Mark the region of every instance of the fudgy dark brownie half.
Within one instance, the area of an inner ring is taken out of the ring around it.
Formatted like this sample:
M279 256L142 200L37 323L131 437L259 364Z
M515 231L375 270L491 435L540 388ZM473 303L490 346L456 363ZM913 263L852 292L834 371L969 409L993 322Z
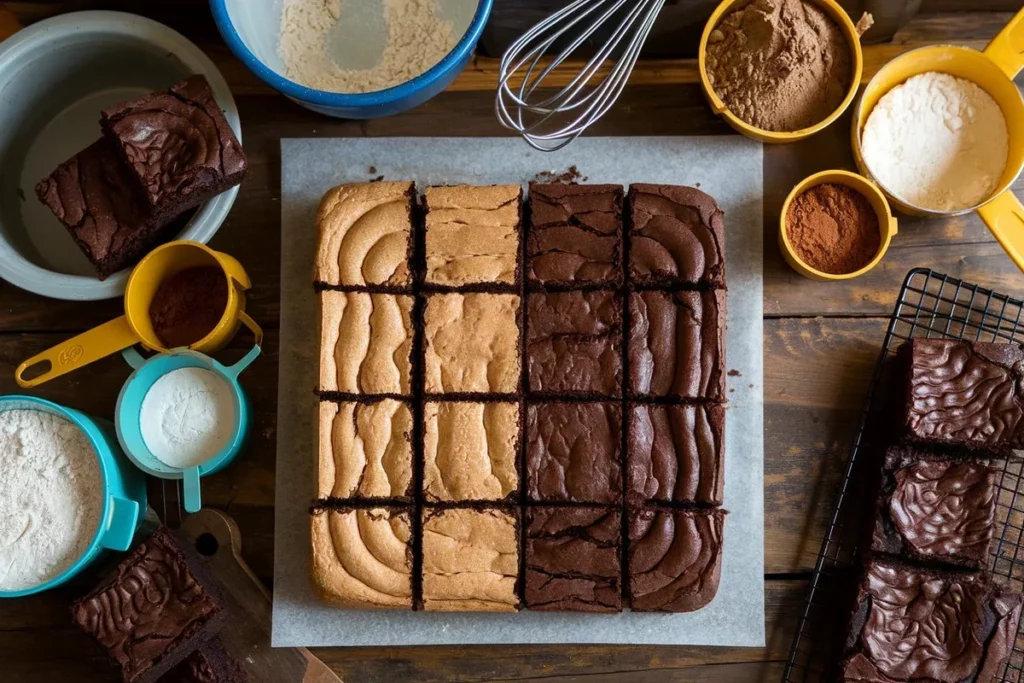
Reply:
M133 264L162 240L179 231L184 225L184 220L170 222L155 218L109 141L100 139L62 164L35 187L37 196L66 228L94 267L101 280Z
M162 527L133 551L106 580L90 593L72 605L73 621L105 648L109 657L120 666L125 683L147 683L154 681L183 660L203 642L211 638L224 623L225 607L212 581L198 565L198 560L187 553L171 531Z
M225 650L219 638L213 638L190 655L186 659L165 675L159 679L159 683L246 683L248 679L238 662L230 657Z
M546 284L618 283L622 274L622 215L623 189L616 185L576 185L531 183L529 198L531 220L527 234L526 255L530 280Z
M1024 447L1024 350L1017 344L987 343L939 339L916 339L900 349L900 354L907 365L908 379L906 408L904 423L910 438L917 441L974 448L1017 449Z
M194 75L162 91L151 93L116 105L102 112L101 124L105 133L129 167L129 171L155 216L162 219L177 215L240 183L245 176L247 164L241 145L214 98L207 80L203 75Z
M547 611L621 612L621 543L620 512L616 509L581 507L535 507L528 510L525 550L525 604L529 609Z
M631 251L629 269L633 282L654 285L691 284L707 284L717 287L725 287L724 231L723 214L713 198L698 189L682 186L643 184L633 184L629 191Z
M986 565L995 516L996 482L997 470L977 461L936 457L909 447L893 447L887 450L871 543L871 551L907 557L927 563L947 563L982 570Z
M867 563L851 621L840 680L847 683L992 683L998 679L1013 648L1021 612L1022 595L1002 591L982 575L959 572L940 572L877 559Z

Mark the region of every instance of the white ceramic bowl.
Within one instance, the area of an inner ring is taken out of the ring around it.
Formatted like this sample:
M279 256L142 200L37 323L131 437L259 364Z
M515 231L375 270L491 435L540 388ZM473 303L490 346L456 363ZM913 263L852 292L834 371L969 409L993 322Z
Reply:
M202 51L180 34L152 20L121 12L89 11L63 15L36 23L0 44L0 278L22 288L48 297L72 300L98 300L122 295L129 272L128 268L101 281L66 229L35 196L35 185L61 163L100 137L100 110L128 98L165 88L192 73L205 74L217 101L237 136L242 139L236 104L222 75ZM237 195L237 186L201 206L178 237L208 243L225 219Z

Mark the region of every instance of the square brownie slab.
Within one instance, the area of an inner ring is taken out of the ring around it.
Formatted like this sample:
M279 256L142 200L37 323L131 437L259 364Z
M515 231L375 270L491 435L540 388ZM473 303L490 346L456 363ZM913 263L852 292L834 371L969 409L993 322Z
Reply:
M323 600L343 607L364 608L412 609L412 581L413 563L411 510L400 507L377 507L373 508L318 509L311 514L312 575L316 590Z
M932 456L911 447L892 447L887 451L870 547L872 551L908 557L926 563L945 563L982 570L986 565L995 516L997 470L981 462Z
M519 489L517 457L520 440L520 418L518 402L425 402L423 410L424 428L423 456L424 460L423 493L426 500L434 502L499 501L513 496Z
M619 612L622 608L621 573L621 531L619 510L588 507L532 507L527 512L527 526L525 544L525 604L529 609L545 611Z
M587 503L618 503L622 495L621 430L621 407L613 403L582 403L547 402L528 405L526 425L527 436L526 461L527 494L532 501L557 501Z
M412 318L414 300L413 296L357 292L321 291L319 295L321 316L320 372L319 391L359 394L411 395L412 353L414 332Z
M527 231L526 254L528 274L531 281L543 284L573 285L578 284L616 284L622 280L622 218L623 188L616 185L575 185L530 183L529 202L531 220Z
M247 683L248 678L242 670L241 665L227 654L220 639L217 636L204 644L168 673L159 679L159 683Z
M627 439L627 496L634 505L647 501L719 505L723 502L724 468L724 433L725 411L724 406L711 404L687 405L662 405L647 404L631 406Z
M155 216L167 220L240 183L246 174L247 162L242 147L214 98L208 82L203 75L194 75L163 91L151 93L116 105L102 112L101 123L104 132L127 165L136 185Z
M725 396L724 347L724 330L726 318L725 292L721 290L703 292L689 291L672 292L652 291L633 292L630 296L630 326L628 347L630 367L629 387L635 395L723 401Z
M377 402L321 402L319 416L319 439L318 498L346 499L350 498L411 499L413 487L413 417L409 404L395 400L385 399Z
M314 267L315 282L338 286L382 286L401 290L411 288L412 280L410 264L413 246L413 230L412 213L415 200L414 184L407 182L378 182L342 185L329 190L321 200L316 219L319 235Z
M423 609L430 611L489 611L512 612L519 608L519 600L516 594L519 566L518 522L513 511L497 508L474 507L423 510L422 564L423 568Z
M621 395L622 362L621 353L622 323L622 302L618 295L607 291L530 293L528 300L527 325L527 372L529 391L550 395L612 397Z
M840 679L844 683L864 683L874 681L882 683L989 683L998 679L1013 649L1021 612L1022 595L1001 591L982 575L959 572L939 572L876 559L867 563L852 617Z
M424 193L427 211L425 224L426 284L457 286L481 283L498 283L513 284L517 282L522 190L520 185L482 186L461 185L453 187L428 187Z
M698 189L683 186L636 184L630 186L629 195L630 216L629 220L631 245L629 271L632 281L638 284L660 286L683 284L706 284L720 288L725 286L724 227L722 212L713 198Z

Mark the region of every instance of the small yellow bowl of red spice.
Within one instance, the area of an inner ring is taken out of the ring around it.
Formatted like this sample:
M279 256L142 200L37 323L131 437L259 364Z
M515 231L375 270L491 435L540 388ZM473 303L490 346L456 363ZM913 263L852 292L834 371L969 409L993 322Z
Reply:
M847 280L861 275L872 269L883 258L897 230L897 222L884 195L876 185L861 175L841 170L829 170L812 175L795 186L783 204L780 219L779 244L784 258L795 271L809 278L820 280Z

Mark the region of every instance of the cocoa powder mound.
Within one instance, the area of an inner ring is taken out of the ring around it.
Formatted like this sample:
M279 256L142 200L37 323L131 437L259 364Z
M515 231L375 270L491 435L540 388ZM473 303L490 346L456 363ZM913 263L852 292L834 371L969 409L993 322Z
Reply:
M733 113L748 124L768 131L795 131L815 125L829 116L844 100L852 79L851 48L837 23L816 5L805 0L754 0L745 6L728 14L710 34L706 57L708 77L717 95Z
M786 229L789 242L800 259L806 264L822 272L839 275L853 272L867 265L878 252L881 242L878 218L872 206L863 195L849 187L837 184L822 184L814 187L797 196L790 205L786 219Z
M209 266L199 266L185 269L171 276L158 287L149 308L149 313L156 335L167 348L186 347L198 342L210 333L221 319L227 306L228 288L226 276L220 268Z

